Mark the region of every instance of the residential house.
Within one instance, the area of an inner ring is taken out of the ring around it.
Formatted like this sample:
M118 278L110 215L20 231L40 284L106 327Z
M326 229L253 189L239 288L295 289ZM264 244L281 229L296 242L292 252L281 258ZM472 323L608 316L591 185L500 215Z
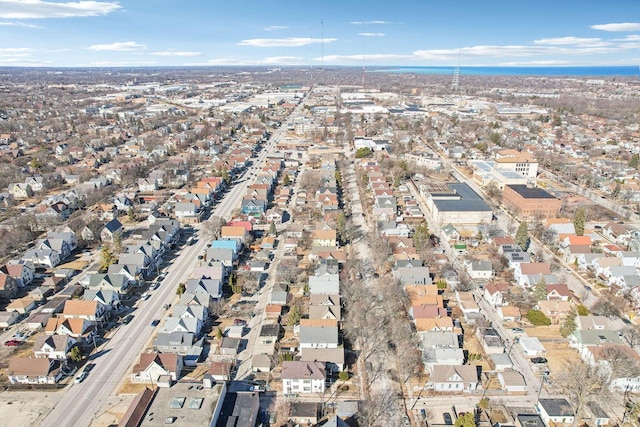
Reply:
M99 305L105 306L110 311L115 311L120 305L120 295L117 291L106 289L87 289L83 294L82 299L85 301L97 301Z
M32 263L21 260L10 260L5 266L2 271L14 278L16 285L20 288L30 284L34 277L35 268Z
M68 335L44 335L38 335L34 343L34 353L36 358L45 358L66 361L67 359L67 355L76 344L76 340L72 337Z
M108 313L107 307L95 300L90 301L76 300L66 300L64 308L61 317L67 319L83 319L100 324L105 320Z
M546 288L547 288L547 300L555 300L568 301L571 297L572 293L569 289L567 284L548 284Z
M337 326L300 326L299 341L301 349L304 348L337 348L339 343Z
M436 392L447 392L456 393L463 392L468 393L476 390L478 383L478 376L477 367L472 365L452 366L454 365L434 365L432 369L433 372L428 382Z
M194 333L188 332L181 332L177 331L168 333L158 332L156 339L153 343L154 350L163 353L173 353L181 355L183 359L184 366L195 366L200 359L204 348L204 337L198 339Z
M290 394L295 394L324 393L326 381L326 364L322 362L286 361L282 365L281 377L282 379L282 390L285 395Z
M59 252L58 252L47 247L43 247L41 248L33 248L25 252L21 258L23 262L32 264L36 268L52 269L59 264L61 260Z
M87 342L92 340L95 334L95 326L94 322L79 318L66 319L61 317L52 317L47 322L45 329L45 333L48 335L68 335L74 338L79 342Z
M119 294L124 294L129 286L130 281L124 274L109 273L105 274L93 274L89 275L88 288L94 290L107 290L115 292Z
M9 312L16 312L20 314L28 313L33 310L38 306L38 301L40 300L34 298L30 296L26 296L21 298L13 300L6 306L5 310Z
M180 377L183 367L182 356L178 354L166 353L158 353L152 352L150 353L142 353L139 359L139 363L134 366L131 377L131 381L135 383L146 383L157 384L160 377L165 375L170 376L172 381L177 381Z
M478 279L489 280L493 277L494 271L491 262L488 260L475 260L467 264L467 271L469 275L472 279Z
M509 287L508 283L500 282L491 282L484 288L483 295L484 299L491 305L495 307L501 306L505 300L505 297L508 291Z
M17 295L18 290L18 286L16 280L11 276L5 273L0 273L0 299L7 300L13 298Z
M9 366L6 371L10 384L55 384L63 377L62 366L60 361L52 359L44 358L13 357L9 362Z
M310 294L340 294L340 289L339 274L330 274L323 276L308 276L309 290Z
M552 324L563 324L567 318L573 307L573 305L570 301L558 299L553 299L549 300L543 300L538 302L538 306L539 310L547 316L551 320Z
M312 234L312 246L329 247L335 247L337 244L336 230L315 229Z
M105 224L102 230L100 235L102 243L108 243L112 244L118 240L118 239L122 239L124 229L122 225L118 219L114 219Z

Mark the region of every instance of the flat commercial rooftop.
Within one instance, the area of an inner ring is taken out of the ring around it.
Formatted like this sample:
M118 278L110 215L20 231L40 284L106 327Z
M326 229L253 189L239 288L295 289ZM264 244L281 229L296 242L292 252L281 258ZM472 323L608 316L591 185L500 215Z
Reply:
M171 425L188 427L210 425L216 406L223 403L218 401L223 398L227 388L220 384L216 384L212 389L203 387L201 383L177 383L169 388L159 388L153 401L140 426L156 426L165 424L165 420L172 419Z
M454 184L447 184L450 189L455 191L459 198L455 200L448 199L442 200L434 199L433 201L439 212L454 211L490 211L492 210L479 195L472 190L467 184L461 183L456 183Z
M522 197L526 199L556 199L556 197L544 190L540 188L536 187L530 187L526 185L519 184L517 185L508 185L508 187L517 193Z

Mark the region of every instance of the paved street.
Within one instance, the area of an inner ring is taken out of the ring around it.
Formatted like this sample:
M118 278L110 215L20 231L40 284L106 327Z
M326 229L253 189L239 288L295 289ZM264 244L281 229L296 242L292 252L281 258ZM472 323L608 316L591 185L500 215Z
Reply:
M151 325L151 321L167 314L162 305L175 302L176 296L175 292L177 285L191 274L197 262L197 255L203 251L208 242L206 238L201 238L192 246L185 246L167 270L168 276L148 300L140 302L139 306L134 313L134 318L129 324L119 326L109 338L90 358L95 367L85 381L79 384L72 384L60 393L65 393L56 406L47 416L42 425L54 427L65 426L88 426L101 413L101 409L109 396L117 392L120 385L141 352L145 349L154 329ZM246 180L240 185L236 184L214 210L213 215L228 219L239 205L248 185L252 182L251 176L261 169L267 156L273 149L278 139L286 132L287 124L283 123L272 135L266 146L245 174ZM302 102L298 108L304 107Z

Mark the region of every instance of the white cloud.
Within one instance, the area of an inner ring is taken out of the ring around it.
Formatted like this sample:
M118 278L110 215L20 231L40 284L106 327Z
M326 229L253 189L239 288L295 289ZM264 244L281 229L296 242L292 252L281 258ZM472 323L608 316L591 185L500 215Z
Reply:
M151 55L161 56L165 56L169 57L171 56L184 57L188 57L199 56L203 54L201 52L181 51L159 51L157 52L152 52Z
M114 67L135 66L148 66L155 65L157 62L149 61L141 61L137 62L133 61L99 61L95 62L88 63L88 66L99 67Z
M322 43L324 40L312 38L284 38L280 39L249 39L236 43L239 45L261 47L300 47L316 43ZM325 38L323 43L328 43L336 41L338 39L332 38Z
M570 37L548 38L534 40L534 44L545 45L592 45L603 42L601 38L581 38L569 36Z
M352 21L351 24L356 25L378 25L393 24L393 22L380 20L375 20L371 21Z
M640 23L610 23L606 24L591 25L591 29L607 31L616 32L621 32L640 31Z
M195 63L185 64L185 66L248 66L271 65L303 65L308 61L301 57L293 56L276 56L272 57L267 57L262 59L250 60L243 60L235 58L221 58L211 59L203 63Z
M361 32L363 33L358 33L358 35L366 37L382 37L386 35L383 33Z
M270 26L268 26L263 29L266 31L271 31L287 29L289 28L288 26L274 25Z
M24 53L33 52L33 49L29 48L0 48L0 55L15 54L19 54Z
M23 23L21 22L17 22L3 21L5 22L0 22L0 26L11 26L29 28L41 28L41 27L36 25Z
M415 58L411 55L395 54L370 54L360 55L357 54L353 55L330 55L324 57L324 61L328 63L351 63L374 62L389 61L413 59ZM313 59L316 61L321 61L323 57L318 57Z
M117 42L109 44L99 44L88 47L89 50L98 51L136 51L148 48L146 45L141 44L131 41L128 42Z
M53 2L38 0L0 0L0 18L5 19L33 19L56 18L99 16L108 14L122 8L118 3L114 2L88 1L62 2L57 3Z
M10 57L8 58L0 57L0 66L14 66L16 67L21 66L26 67L41 66L45 66L50 65L50 62L46 61L29 58L19 57Z

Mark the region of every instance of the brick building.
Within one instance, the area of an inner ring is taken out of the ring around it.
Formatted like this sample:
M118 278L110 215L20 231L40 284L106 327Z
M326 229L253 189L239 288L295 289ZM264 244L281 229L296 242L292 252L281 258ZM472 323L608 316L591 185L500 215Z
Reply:
M561 207L562 201L542 189L525 185L508 185L504 187L503 198L503 204L509 209L517 215L525 219L544 218L552 218L557 217Z

